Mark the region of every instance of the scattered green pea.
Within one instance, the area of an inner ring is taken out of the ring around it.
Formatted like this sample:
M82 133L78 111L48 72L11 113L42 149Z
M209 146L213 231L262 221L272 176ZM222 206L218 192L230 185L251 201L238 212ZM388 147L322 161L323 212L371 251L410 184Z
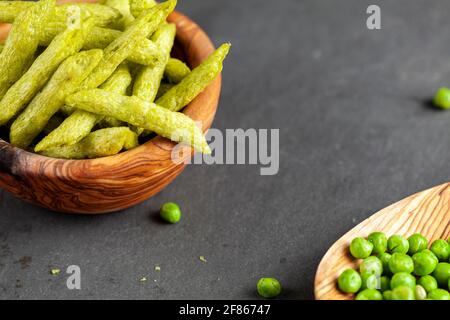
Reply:
M169 223L174 224L178 223L180 221L182 214L180 208L177 204L171 202L163 205L160 210L160 215L162 219Z
M371 243L367 240L361 237L358 237L353 240L350 245L350 251L353 257L357 258L358 259L363 259L367 258L371 255L373 248L373 244Z
M381 292L384 292L390 290L390 278L386 276L382 276L379 281L379 288Z
M414 289L409 286L401 286L394 288L392 291L392 300L415 300L415 294Z
M338 288L345 293L356 293L356 300L450 300L450 277L450 265L447 261L446 253L448 241L444 240L432 242L432 250L427 249L428 241L425 237L418 233L411 236L407 239L400 235L395 235L386 240L384 234L380 232L373 232L367 239L360 237L353 239L349 247L351 255L357 259L361 259L359 266L359 272L353 269L348 269L343 272L338 279ZM438 256L443 260L439 264Z
M450 278L450 263L439 263L436 267L432 275L437 280L439 287L444 288L448 287L448 282Z
M450 245L447 241L443 240L437 240L432 243L430 249L436 256L441 262L448 262L450 255Z
M450 293L447 291L443 289L434 289L428 294L428 298L432 300L450 300Z
M362 280L360 274L356 271L353 269L347 269L339 276L338 281L338 286L341 291L347 293L357 293L360 289L362 284Z
M411 288L415 288L416 284L416 278L410 274L409 273L401 272L402 273L397 273L392 277L390 285L391 285L391 289L394 289L398 287L406 286Z
M282 288L280 283L277 279L273 278L262 278L258 281L257 286L257 291L258 293L261 297L269 299L274 298L280 295Z
M373 244L373 253L378 255L384 253L387 249L387 238L385 234L380 232L375 232L371 234L370 234L367 240Z
M413 255L412 259L414 263L414 274L418 276L425 276L431 274L435 269L439 261L436 257L431 251L427 250L423 250L423 251L417 253Z
M383 300L383 296L380 291L373 289L366 289L362 291L356 296L356 300Z
M392 297L392 290L386 290L388 291L384 291L383 294L383 299L386 300L393 300Z
M395 274L398 273L402 272L407 273L412 273L414 270L414 263L412 258L405 254L399 253L394 253L391 258L389 262L389 268L391 272Z
M379 258L375 257L376 256L372 256L363 260L363 261L360 265L360 271L361 275L367 275L372 274L376 275L381 276L383 272L383 267L382 263Z
M401 253L406 254L409 250L409 243L407 239L400 235L392 235L388 240L388 249L390 253Z
M409 245L409 249L408 254L412 256L416 253L421 251L427 249L428 245L428 241L423 235L419 234L415 234L408 238Z
M438 284L436 280L433 276L429 275L427 275L420 278L417 283L421 286L427 291L425 292L430 292L435 289L438 289Z
M374 274L363 274L365 275L361 275L362 282L361 286L361 290L370 289L379 289L380 287L380 285L379 276Z
M383 253L378 256L378 257L382 263L383 267L383 274L386 275L391 275L392 273L389 268L389 262L392 256L391 254L387 253Z
M424 287L423 287L420 285L416 285L415 290L415 299L418 300L425 300L427 297L427 292Z
M433 104L437 107L444 110L449 109L450 109L450 89L446 88L447 87L442 87L437 91L433 100Z

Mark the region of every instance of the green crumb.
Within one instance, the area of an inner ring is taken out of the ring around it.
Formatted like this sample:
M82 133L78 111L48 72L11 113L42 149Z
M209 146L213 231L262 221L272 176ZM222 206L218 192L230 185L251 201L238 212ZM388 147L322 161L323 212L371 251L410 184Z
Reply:
M159 266L155 266L154 270L157 272L160 272L161 271L161 267Z
M53 268L50 270L50 274L54 276L56 276L60 274L61 270L57 268Z
M207 263L207 261L205 257L204 256L200 256L199 259L201 262L206 263Z
M143 277L139 279L139 283L140 281L142 283L147 282L147 278L145 277Z

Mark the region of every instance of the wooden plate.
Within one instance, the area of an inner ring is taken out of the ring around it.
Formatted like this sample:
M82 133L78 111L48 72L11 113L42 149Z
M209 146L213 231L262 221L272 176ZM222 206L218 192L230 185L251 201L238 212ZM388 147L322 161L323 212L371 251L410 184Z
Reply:
M106 213L128 208L148 199L168 185L183 171L185 164L181 161L174 163L171 155L175 144L159 136L137 148L111 157L91 160L63 160L44 157L19 149L0 139L0 187L20 198L32 203L58 212L91 214ZM182 56L191 67L196 67L214 51L214 46L204 31L194 22L180 13L175 12L167 19L178 27L175 52ZM218 104L221 88L221 78L220 76L184 110L185 114L202 124L202 128L206 132L212 124ZM182 160L192 156L192 150L187 147L182 150ZM0 29L0 39L6 37L9 27L4 25Z
M339 291L336 285L338 276L347 268L357 268L359 262L349 255L349 246L351 241L358 236L367 237L371 232L380 231L386 233L387 236L398 234L408 237L416 233L420 233L431 241L438 239L448 239L450 235L450 182L443 185L424 191L409 197L380 211L357 226L341 238L331 247L322 260L317 271L315 281L315 297L319 300L349 300L354 299L353 295L344 294Z

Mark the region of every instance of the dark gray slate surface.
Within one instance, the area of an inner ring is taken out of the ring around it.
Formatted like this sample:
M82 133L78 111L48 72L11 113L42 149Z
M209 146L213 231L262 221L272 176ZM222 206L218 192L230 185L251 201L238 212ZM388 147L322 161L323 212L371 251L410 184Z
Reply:
M313 297L313 280L316 267L329 246L346 231L379 209L410 194L447 181L450 175L450 114L433 110L425 103L437 87L450 82L449 1L398 0L382 2L382 31L368 31L365 26L367 5L378 1L292 0L267 1L263 0L183 0L179 7L205 28L215 42L231 41L235 46L225 68L223 96L215 124L216 128L281 128L281 171L276 177L260 177L258 168L253 166L191 166L170 187L154 198L125 212L100 217L82 217L56 214L29 205L0 192L0 298L37 298L248 299L255 298L254 287L258 278L265 275L279 277L285 288L284 299L309 299ZM175 227L159 223L156 212L164 201L178 201L186 214L182 223ZM64 269L72 263L82 268L82 291L66 290L66 275L49 276L50 265ZM138 281L144 274L150 280L143 284ZM207 264L198 261L201 254L207 258ZM161 265L161 273L154 272L154 265Z

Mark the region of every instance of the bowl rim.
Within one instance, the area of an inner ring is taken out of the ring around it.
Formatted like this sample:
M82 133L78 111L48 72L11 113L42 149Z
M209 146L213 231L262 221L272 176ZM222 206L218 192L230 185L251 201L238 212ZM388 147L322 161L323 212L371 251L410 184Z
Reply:
M89 167L94 167L100 164L114 166L135 154L145 153L150 152L156 148L164 150L171 153L177 143L171 141L160 136L156 136L135 148L113 155L99 158L89 159L64 159L48 157L19 148L0 138L0 154L7 149L17 157L25 157L29 161L46 162L51 161L55 161L62 165L77 164L85 164ZM195 57L197 61L185 61L193 68L195 67L208 57L215 49L215 47L208 35L199 25L187 16L175 10L168 18L168 22L174 23L177 27L176 41L183 43L188 41L188 47L183 44L185 55L187 50L195 53ZM189 104L181 111L195 121L201 122L202 130L205 134L211 126L217 110L217 103L212 112L207 118L198 118L201 110L202 100L219 99L221 91L221 74L212 83ZM191 157L194 153L193 149L188 146L183 146L182 151L182 156L175 165L179 164ZM3 26L9 24L0 24L0 38L2 34L9 32L9 27L1 28ZM192 31L196 32L184 39L185 33ZM2 161L2 157L0 156L0 162ZM197 47L194 43L198 43ZM213 96L208 99L211 94Z

